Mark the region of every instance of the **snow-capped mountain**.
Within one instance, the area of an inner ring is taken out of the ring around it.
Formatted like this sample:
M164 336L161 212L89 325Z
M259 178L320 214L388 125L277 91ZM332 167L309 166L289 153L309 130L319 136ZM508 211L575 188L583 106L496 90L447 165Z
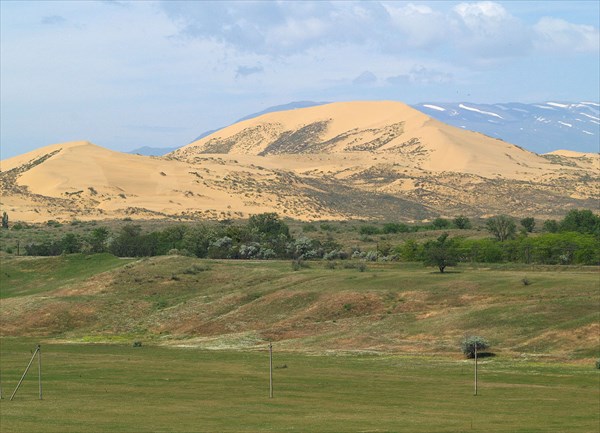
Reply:
M434 118L450 125L482 133L520 146L528 150L540 153L545 153L560 149L582 152L600 152L600 104L593 102L570 103L566 102L549 102L528 104L520 103L477 104L467 102L453 103L426 102L411 106Z

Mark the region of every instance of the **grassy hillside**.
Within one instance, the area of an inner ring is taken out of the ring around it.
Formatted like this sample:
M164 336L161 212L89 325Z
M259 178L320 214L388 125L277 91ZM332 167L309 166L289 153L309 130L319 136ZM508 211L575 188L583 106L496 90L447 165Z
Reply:
M393 353L441 353L456 356L459 341L467 334L482 335L491 341L493 352L509 356L525 354L532 358L591 359L599 356L600 291L596 268L510 266L478 267L459 267L453 272L442 274L417 264L395 263L372 263L362 272L350 261L339 263L331 270L325 262L310 262L309 267L293 271L289 261L214 261L175 256L159 257L128 262L107 256L75 256L49 258L2 257L2 302L0 312L0 325L4 336L45 336L71 341L143 341L163 344L208 348L253 349L273 340L283 350L318 352L337 351L373 351Z

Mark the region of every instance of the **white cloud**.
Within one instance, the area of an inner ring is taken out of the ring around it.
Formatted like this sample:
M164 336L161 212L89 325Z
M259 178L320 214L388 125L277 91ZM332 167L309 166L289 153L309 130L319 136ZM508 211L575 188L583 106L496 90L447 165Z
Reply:
M454 61L470 64L527 56L536 48L546 50L550 47L561 47L576 42L574 50L587 51L597 48L598 32L597 27L576 25L563 20L543 19L535 26L529 25L513 15L500 3L489 1L460 3L449 9L428 5L399 2L338 2L332 1L272 2L220 2L162 1L159 8L176 24L180 36L219 43L240 53L249 53L283 59L321 47L366 46L389 55L404 55L406 51L430 53L435 50L453 54Z
M454 23L461 34L455 40L460 48L467 50L482 60L520 56L528 53L531 49L532 32L523 22L509 13L501 4L486 1L475 3L463 3L456 5L453 9L455 16Z
M587 25L581 25L573 24L561 19L547 17L543 17L534 27L536 34L536 38L535 42L538 49L549 52L569 53L576 52L598 52L600 43L600 36L598 28Z
M442 44L452 31L448 23L447 17L441 13L433 10L429 6L415 5L411 3L407 5L398 7L394 2L393 4L386 5L386 9L390 15L393 27L394 45L399 46L403 45L412 48L433 48Z

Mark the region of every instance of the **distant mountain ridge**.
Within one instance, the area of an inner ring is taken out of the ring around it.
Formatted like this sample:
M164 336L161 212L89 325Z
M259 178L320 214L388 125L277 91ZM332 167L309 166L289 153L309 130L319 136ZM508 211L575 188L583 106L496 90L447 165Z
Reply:
M468 102L450 103L427 102L413 105L413 107L434 118L450 125L482 133L520 146L528 150L542 154L561 149L582 152L599 152L600 134L600 105L596 102L551 102L524 104L518 103L478 104Z

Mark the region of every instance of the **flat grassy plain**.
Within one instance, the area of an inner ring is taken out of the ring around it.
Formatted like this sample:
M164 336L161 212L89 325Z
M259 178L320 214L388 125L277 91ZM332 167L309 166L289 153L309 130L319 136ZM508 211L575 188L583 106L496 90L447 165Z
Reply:
M44 400L38 400L37 369L35 364L12 402L7 399L16 384L38 341L4 338L1 342L3 398L0 402L1 432L212 432L303 431L310 432L597 432L599 423L600 373L591 366L486 358L479 365L479 396L473 396L473 361L414 356L382 355L314 355L274 350L274 399L269 399L268 356L267 349L250 351L219 351L146 346L135 348L129 345L57 344L42 341Z

